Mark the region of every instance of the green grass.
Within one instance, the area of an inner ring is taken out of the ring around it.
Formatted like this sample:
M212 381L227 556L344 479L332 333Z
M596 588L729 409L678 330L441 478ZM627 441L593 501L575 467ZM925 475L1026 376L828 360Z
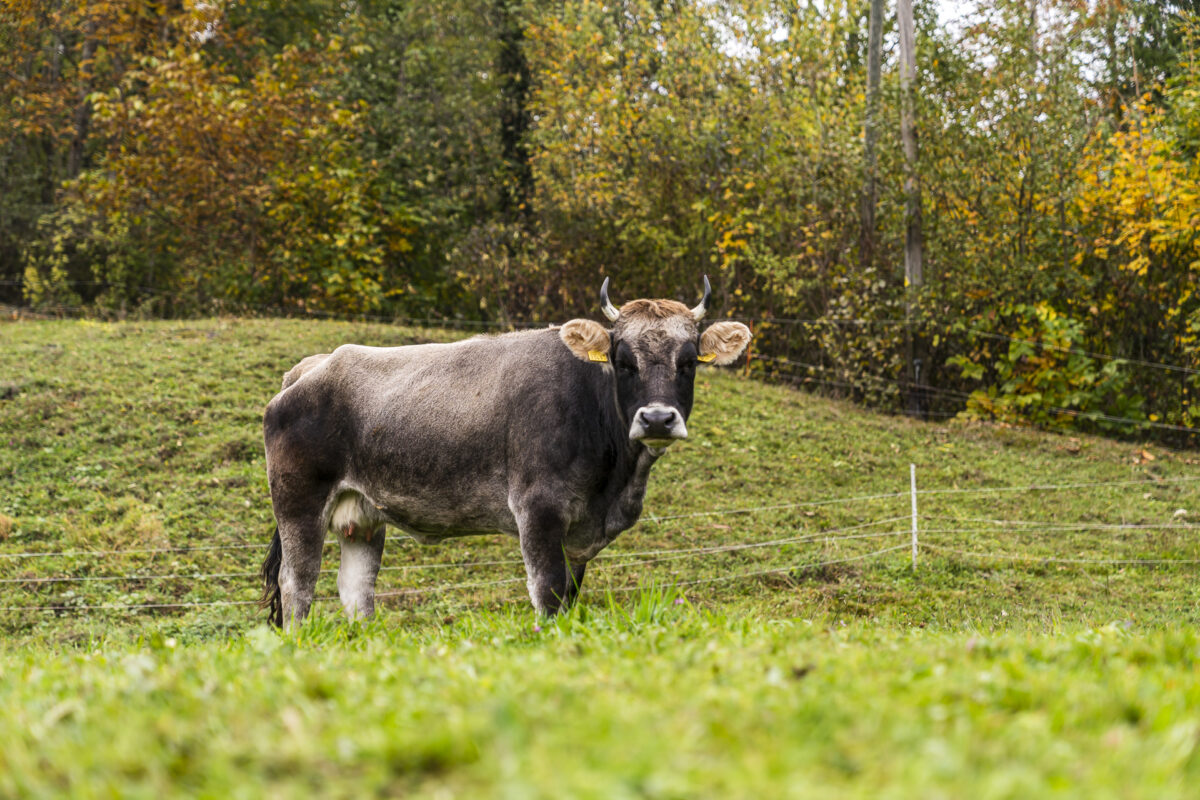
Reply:
M330 322L217 320L185 323L40 322L0 324L0 607L0 682L0 795L258 796L283 793L633 797L824 796L1185 796L1198 768L1197 577L1200 487L1192 455L1121 442L967 423L929 424L891 417L713 370L701 372L688 442L675 446L652 475L644 519L589 570L581 606L566 619L542 623L527 606L519 564L473 565L519 558L512 540L482 537L425 549L399 537L388 544L380 590L399 592L366 627L345 624L335 603L322 604L308 627L283 639L261 628L247 605L141 609L84 606L249 601L272 525L260 443L260 411L296 360L346 341L389 345L455 336L446 332ZM908 543L908 463L917 464L924 547L917 572L909 567ZM1061 490L985 492L1000 487L1122 481L1134 483ZM797 537L808 541L712 553L673 552ZM1061 531L1063 525L1117 523L1168 527ZM217 546L221 549L101 555L93 551ZM334 595L335 546L318 593ZM62 576L127 577L111 581L37 582ZM876 495L890 496L810 507L795 503ZM850 532L862 539L820 532L904 517ZM73 554L46 558L1 557L40 550ZM985 519L1040 521L1047 524L1001 527ZM1136 559L1178 559L1174 564L1101 563Z
M386 618L363 629L323 622L284 639L262 628L228 641L184 645L157 637L139 647L88 647L66 655L26 650L7 653L0 697L6 744L0 751L0 792L8 796L262 796L267 786L282 796L388 796L775 797L1028 797L1057 792L1076 797L1192 797L1200 766L1197 756L1200 640L1194 631L1128 632L1118 626L1053 635L1008 633L970 636L862 622L843 627L826 620L771 620L643 601L640 612L600 605L536 629L524 612L472 612L450 625L398 625Z

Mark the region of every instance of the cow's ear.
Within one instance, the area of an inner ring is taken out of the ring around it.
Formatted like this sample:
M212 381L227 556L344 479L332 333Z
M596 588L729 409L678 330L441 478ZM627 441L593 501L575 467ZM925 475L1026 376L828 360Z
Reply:
M576 319L563 324L559 331L560 338L575 356L585 361L607 362L610 345L609 333L604 327L595 321L584 319Z
M749 328L740 322L728 321L719 321L709 326L701 335L699 360L717 365L725 365L733 363L744 351L752 338Z

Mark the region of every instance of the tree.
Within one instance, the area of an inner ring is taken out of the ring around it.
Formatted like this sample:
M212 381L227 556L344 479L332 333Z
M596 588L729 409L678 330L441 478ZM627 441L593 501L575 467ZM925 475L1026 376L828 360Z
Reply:
M255 303L302 309L375 310L403 285L397 274L418 223L402 199L394 196L359 146L364 118L324 91L336 81L343 41L334 35L322 48L285 46L278 54L259 57L246 81L207 54L197 38L186 38L160 58L145 59L143 68L129 71L119 87L91 96L97 133L109 144L93 168L67 183L59 208L43 220L43 238L28 250L25 289L34 302L60 295L71 272L63 267L76 255L105 289L101 301L116 306L150 302L160 313Z
M915 37L912 0L898 0L898 24L900 47L901 135L903 144L905 165L904 193L905 207L904 282L906 297L906 319L910 319L914 296L918 296L924 283L923 276L922 211L913 94L915 90L916 70ZM919 416L924 410L920 389L924 377L920 371L925 364L922 336L911 325L906 325L911 381L908 393L908 411Z
M883 0L870 0L869 21L866 102L864 114L864 183L862 195L861 230L859 241L860 263L865 266L873 262L876 232L877 178L877 156L876 152L881 62L882 35L884 8Z
M98 146L91 129L92 93L112 88L141 57L158 53L170 42L177 22L185 16L178 4L143 0L53 0L49 2L10 0L0 5L0 166L0 281L10 282L11 288L0 284L0 297L19 300L23 250L37 237L38 220L56 207L61 183L77 176L88 165ZM89 278L85 265L72 264L72 277Z

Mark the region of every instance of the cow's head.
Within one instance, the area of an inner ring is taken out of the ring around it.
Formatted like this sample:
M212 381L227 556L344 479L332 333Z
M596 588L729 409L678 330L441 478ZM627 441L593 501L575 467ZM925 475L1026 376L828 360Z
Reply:
M700 332L699 323L706 312L712 290L705 276L703 299L693 309L673 300L632 300L618 309L609 301L607 277L601 289L602 311L613 324L611 331L591 320L575 319L561 326L560 337L575 356L611 373L615 379L617 404L627 422L629 439L653 448L663 448L687 435L686 421L692 408L695 372L698 362L722 365L734 362L747 346L752 334L742 322L718 321Z

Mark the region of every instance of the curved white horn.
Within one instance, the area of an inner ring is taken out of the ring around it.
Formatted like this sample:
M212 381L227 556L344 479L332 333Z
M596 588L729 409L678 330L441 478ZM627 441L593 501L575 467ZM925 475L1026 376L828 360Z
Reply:
M608 295L609 278L607 276L603 282L600 293L602 304L602 310L605 316L612 322L616 322L620 315L619 311L611 302Z
M704 293L702 299L698 305L694 307L691 311L694 320L699 321L705 316L711 295L711 286L707 275L703 275Z

